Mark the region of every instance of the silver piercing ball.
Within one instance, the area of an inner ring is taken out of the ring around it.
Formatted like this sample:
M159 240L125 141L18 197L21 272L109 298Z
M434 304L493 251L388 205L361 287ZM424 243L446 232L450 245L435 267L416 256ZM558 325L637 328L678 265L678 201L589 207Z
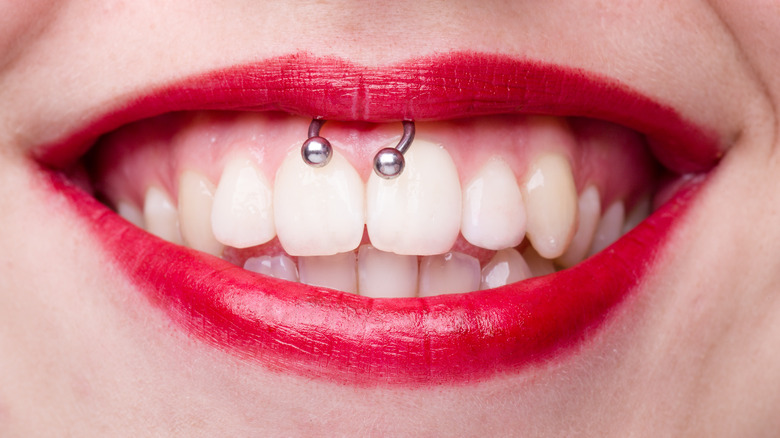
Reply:
M381 150L375 155L374 162L374 170L377 175L385 179L392 179L398 177L403 171L405 164L405 160L403 155L410 147L415 135L415 126L413 121L403 121L404 132L402 137L398 144L395 148L385 148Z
M383 178L388 179L396 177L403 171L405 164L404 156L395 148L384 148L375 155L374 162L374 170L377 175Z
M403 171L405 164L404 154L410 147L415 135L415 126L413 121L403 121L404 134L395 148L384 148L377 153L374 158L374 170L377 175L385 179L391 179L400 175ZM330 161L332 154L332 147L328 140L319 135L322 126L326 121L322 119L313 119L308 130L308 139L302 144L301 153L304 162L313 167L323 167Z
M323 167L329 162L332 156L332 147L329 141L323 137L319 136L320 130L325 121L321 119L313 119L309 127L308 134L308 139L302 144L301 153L304 162L313 167Z

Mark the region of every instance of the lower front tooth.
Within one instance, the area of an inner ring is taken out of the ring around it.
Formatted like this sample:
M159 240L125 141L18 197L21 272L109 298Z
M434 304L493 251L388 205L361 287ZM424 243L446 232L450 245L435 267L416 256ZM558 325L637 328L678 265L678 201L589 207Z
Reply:
M181 174L179 181L178 209L180 226L183 239L186 245L194 249L214 255L219 256L224 248L223 244L217 241L213 234L211 220L212 208L215 186L203 175L194 171L187 170Z
M590 255L598 253L616 241L621 236L625 214L623 202L618 201L612 204L604 213L594 235L593 243L590 251Z
M581 261L587 256L598 224L601 211L600 196L598 190L593 186L588 186L580 196L578 202L578 220L577 229L566 252L556 260L560 266L567 268L573 266Z
M367 202L366 223L372 246L384 251L410 255L416 254L423 255L440 254L449 250L455 242L459 234L461 219L461 190L457 170L449 153L441 146L422 140L417 140L405 155L406 165L401 175L394 179L383 179L372 173L369 179L366 192Z
M494 288L524 280L531 277L531 270L519 252L513 249L509 248L497 252L491 260L482 270L482 279L480 289L487 289Z
M461 231L465 239L473 245L492 250L515 247L523 240L525 234L526 220L526 214L521 192L516 180L514 173L508 164L499 157L493 157L481 168L473 179L463 190L463 207Z
M360 295L374 298L385 297L391 298L412 297L417 295L418 272L418 265L417 256L409 255L399 255L378 250L370 245L362 245L358 253L358 283Z
M559 154L545 154L536 158L530 166L526 179L523 196L526 203L527 217L527 235L534 247L541 256L549 259L553 259L563 254L573 235L577 219L577 193L571 167L567 158Z
M552 261L548 259L541 257L532 246L529 245L522 253L522 256L529 268L533 277L539 277L555 273L556 271Z
M282 246L289 255L310 256L330 255L355 250L360 243L363 235L365 219L364 208L364 185L358 173L338 151L334 150L331 160L326 166L319 168L309 166L305 163L297 149L290 152L277 171L274 187L274 219L278 238Z
M298 265L300 282L309 285L325 287L351 293L357 293L357 286L356 265L355 252L349 252L327 256L307 256L298 258Z
M299 279L298 271L294 262L288 257L284 255L277 256L267 256L251 257L245 261L243 268L250 271L289 281L297 282Z
M441 294L462 293L474 291L479 289L481 280L480 264L476 258L462 253L450 252L451 253L423 257L420 263L420 274L418 292L420 297L432 296Z
M156 187L151 187L146 191L143 212L145 227L147 231L163 239L176 244L182 244L183 242L179 227L178 211L169 197L164 191Z
M269 184L261 172L247 159L233 159L226 164L215 192L211 219L214 237L222 243L237 248L244 248L259 245L267 242L273 238L276 234L274 225L272 203L272 191Z

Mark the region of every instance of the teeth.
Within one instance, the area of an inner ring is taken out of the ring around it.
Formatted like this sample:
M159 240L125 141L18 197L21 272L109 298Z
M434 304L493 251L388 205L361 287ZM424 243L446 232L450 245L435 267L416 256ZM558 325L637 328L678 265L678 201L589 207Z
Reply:
M562 255L572 238L577 217L577 193L570 165L567 158L558 154L547 154L537 157L529 169L524 187L523 197L526 203L527 213L527 236L539 254L545 258L552 259Z
M593 244L590 253L591 255L601 251L616 241L621 235L625 215L623 203L619 201L612 204L604 213L594 235Z
M274 215L276 230L280 243L288 254L300 256L329 255L351 251L357 248L362 238L364 227L364 186L357 172L341 154L335 150L329 163L322 168L314 168L304 163L297 149L290 152L277 172L274 187Z
M183 243L179 228L177 209L166 193L156 187L150 187L145 194L143 213L143 220L147 231L167 241L177 244Z
M339 254L327 256L319 256L299 257L298 259L300 282L306 284L325 287L351 293L357 293L356 261L354 252L348 252Z
M413 297L417 295L418 267L417 256L409 255L399 255L378 250L370 245L362 245L358 253L358 274L359 294L368 297Z
M123 201L118 202L116 207L118 215L120 216L137 227L144 228L144 221L143 214L140 209L133 204L129 202Z
M650 212L651 204L649 196L643 196L626 218L625 223L622 230L622 234L624 234L636 227L640 223L649 216Z
M563 255L556 260L563 267L568 268L580 262L588 255L588 251L591 246L596 228L598 226L601 209L599 191L593 186L588 186L580 196L578 202L578 219L577 230L568 247Z
M450 250L458 236L461 219L461 192L457 170L448 152L443 147L418 139L405 155L406 165L402 174L395 179L385 180L372 173L367 184L367 227L372 245L378 249L398 254L421 255L440 254Z
M264 256L248 258L244 264L243 268L250 271L289 281L297 282L299 279L298 271L294 262L288 257L284 255L277 256Z
M215 193L211 219L213 233L216 239L223 244L238 248L244 248L258 245L267 242L273 238L276 233L274 225L272 203L272 189L263 174L247 159L235 159L228 162L225 167Z
M555 273L556 271L552 261L540 256L533 247L529 246L523 251L522 256L529 268L533 277L543 276Z
M480 288L485 289L495 288L516 282L524 280L531 277L531 270L519 252L511 248L498 251L495 255L482 270L482 278Z
M197 172L188 170L182 173L179 180L179 190L178 201L179 219L183 241L191 248L214 255L219 256L224 248L222 244L215 239L212 231L211 216L214 193L215 189L213 184L203 175Z
M488 249L497 250L517 246L524 238L526 222L526 214L521 192L516 180L514 173L505 161L498 157L493 157L482 167L474 178L463 191L463 210L461 232L466 240L476 246Z
M462 253L450 252L451 253L423 257L420 263L419 296L421 297L453 293L463 293L478 290L481 282L480 262L475 258Z

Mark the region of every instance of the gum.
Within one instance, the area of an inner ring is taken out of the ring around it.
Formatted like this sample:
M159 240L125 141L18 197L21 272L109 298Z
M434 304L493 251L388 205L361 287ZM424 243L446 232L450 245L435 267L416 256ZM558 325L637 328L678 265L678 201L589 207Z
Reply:
M178 175L186 169L198 170L216 184L226 161L236 155L249 156L272 182L276 171L288 152L297 153L306 136L310 120L278 113L226 112L188 112L167 114L127 125L103 137L88 156L88 167L96 191L115 204L122 201L141 207L147 187L155 185L167 191L175 203L178 190ZM519 182L523 181L525 171L533 157L540 153L556 152L568 157L571 162L578 193L590 184L596 185L601 193L603 210L617 200L624 200L627 212L639 198L653 189L658 166L648 151L643 137L630 129L598 120L542 116L501 115L416 124L416 139L425 139L444 145L457 166L462 186L468 183L480 166L497 153L512 167ZM374 154L381 148L395 145L401 137L401 123L326 122L321 132L353 165L365 183L369 179Z

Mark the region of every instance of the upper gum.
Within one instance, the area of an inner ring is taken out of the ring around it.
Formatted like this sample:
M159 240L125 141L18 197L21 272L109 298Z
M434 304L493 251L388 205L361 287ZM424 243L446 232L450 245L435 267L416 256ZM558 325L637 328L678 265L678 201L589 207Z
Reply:
M180 113L135 123L108 135L97 152L99 179L108 193L125 193L136 205L141 205L147 187L153 185L162 187L174 197L178 190L178 174L187 169L198 170L216 184L226 162L236 156L250 157L271 182L277 168L290 151L299 149L306 137L310 119L271 113ZM626 193L629 187L644 186L650 176L618 167L617 172L604 172L584 148L578 146L578 139L569 127L568 119L559 117L506 115L438 122L418 122L416 139L424 139L444 145L455 162L462 186L466 185L482 164L497 153L508 163L520 180L533 157L542 152L555 152L565 155L571 161L578 192L588 184L594 184L599 188L606 205L618 199L625 199L629 206L640 193ZM401 122L377 124L328 121L320 132L353 165L365 183L372 170L373 155L381 148L395 145L402 134ZM147 142L151 138L163 143L153 150L142 146L136 136ZM623 148L625 154L648 154L644 148ZM159 127L163 131L174 131L172 136L162 135L156 138L153 131ZM626 129L607 124L613 130L630 132ZM575 124L588 126L589 121L577 120ZM552 144L539 138L557 138ZM644 142L640 136L635 135L637 142ZM128 187L127 179L133 181L132 187ZM124 171L115 172L117 165ZM592 122L597 126L604 122ZM148 165L154 162L160 167Z

